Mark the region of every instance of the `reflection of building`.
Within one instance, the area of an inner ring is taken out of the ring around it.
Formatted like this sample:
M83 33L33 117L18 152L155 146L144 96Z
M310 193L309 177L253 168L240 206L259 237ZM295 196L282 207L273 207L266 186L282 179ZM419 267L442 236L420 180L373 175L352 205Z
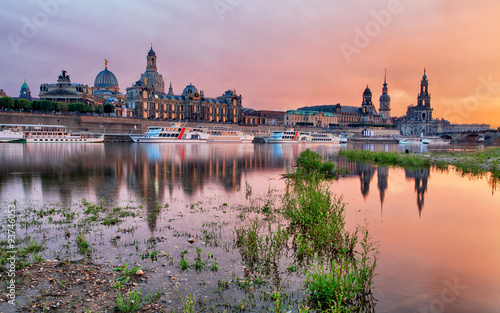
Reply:
M69 76L64 69L58 78L57 83L51 84L44 83L40 87L40 91L39 96L41 100L47 100L55 102L73 103L80 102L93 106L104 103L102 99L94 96L92 88L87 85L72 83Z
M19 98L26 99L30 101L30 102L32 101L31 92L29 87L26 82L26 80L24 80L24 82L21 87Z
M306 125L318 127L325 127L334 126L338 124L338 119L335 113L315 111L309 110L288 110L285 115L284 122L286 126L299 125Z
M405 174L407 178L415 178L415 190L417 193L417 204L419 211L419 217L424 205L424 196L427 190L427 184L430 173L430 169L429 168L425 169L414 169L416 170L405 169Z
M446 121L440 120L435 120L432 116L433 109L430 102L430 94L428 90L428 81L425 68L424 70L424 74L421 81L420 92L417 98L417 106L408 106L406 114L403 118L402 122L399 123L399 127L403 135L408 136L432 135L438 133L443 132Z
M131 86L126 89L126 101L127 115L148 118L172 120L183 120L213 122L226 122L237 123L241 122L242 99L241 95L237 95L235 90L228 90L222 95L216 98L209 98L205 96L203 91L199 91L194 85L190 84L184 88L182 94L175 95L171 83L167 94L165 92L164 81L162 75L158 73L156 63L156 55L152 47L147 56L147 64L146 71L142 74L140 79Z
M360 177L361 188L361 192L363 196L365 199L369 192L369 189L370 183L375 173L375 168L373 165L369 164L365 164L361 163L359 166L359 171L358 173Z
M378 166L377 169L378 184L377 185L379 190L381 207L383 207L384 200L385 198L385 193L388 186L388 166Z

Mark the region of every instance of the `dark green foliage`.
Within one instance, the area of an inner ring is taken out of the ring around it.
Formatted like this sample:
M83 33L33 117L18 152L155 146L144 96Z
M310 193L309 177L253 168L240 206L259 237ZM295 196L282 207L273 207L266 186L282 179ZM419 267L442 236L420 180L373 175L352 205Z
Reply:
M10 97L0 97L0 107L3 108L10 109L14 108L14 99Z
M115 109L115 106L112 104L106 103L103 108L103 112L106 113L114 113Z
M15 99L14 102L14 109L19 110L27 110L31 109L31 104L29 100L25 99Z
M100 114L104 112L103 106L101 105L97 105L94 111L96 113Z
M309 149L307 149L300 154L296 161L297 166L297 170L295 174L299 176L318 175L323 178L336 178L340 174L344 173L344 170L337 169L334 163L330 161L323 162L318 154Z

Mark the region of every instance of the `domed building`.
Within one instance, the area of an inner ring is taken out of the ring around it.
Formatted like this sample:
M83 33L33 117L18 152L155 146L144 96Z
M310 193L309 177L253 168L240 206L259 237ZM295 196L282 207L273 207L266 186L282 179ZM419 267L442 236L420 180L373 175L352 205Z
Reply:
M119 116L123 116L122 111L122 107L125 97L120 91L118 81L115 75L108 68L108 61L109 60L105 59L105 69L98 73L94 81L93 93L97 97L101 98L105 104L111 104L115 106L115 114Z
M32 98L30 89L27 83L26 84L26 80L24 80L24 82L21 87L19 98L28 99L26 100L32 101Z
M242 108L241 101L241 95L237 95L235 89L225 91L221 96L214 98L207 98L202 90L199 90L191 83L185 87L180 95L174 93L171 82L167 93L165 93L164 81L162 76L157 70L156 60L157 60L156 54L152 46L147 55L147 63L146 70L134 84L126 89L126 110L125 114L130 117L134 116L142 118L170 120L184 120L206 122L224 122L239 123L241 120L241 112Z

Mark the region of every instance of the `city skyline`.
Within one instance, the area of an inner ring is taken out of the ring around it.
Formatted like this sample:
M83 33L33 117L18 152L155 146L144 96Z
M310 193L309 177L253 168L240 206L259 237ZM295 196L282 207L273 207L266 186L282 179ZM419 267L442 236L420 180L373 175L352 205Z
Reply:
M109 60L108 68L117 76L122 94L139 78L145 67L145 57L151 43L158 56L158 71L162 74L167 85L171 82L175 93L180 93L185 86L191 83L211 97L219 96L230 87L243 96L243 107L273 110L287 110L305 106L340 103L344 105L361 106L363 89L368 83L377 105L382 89L385 68L393 116L404 116L408 105L416 104L420 80L426 67L435 118L444 118L453 123L485 123L497 128L500 124L500 65L496 60L500 48L491 39L491 33L500 28L500 22L495 16L500 3L489 0L472 3L464 1L414 1L406 0L331 2L317 0L310 2L290 1L283 5L261 1L219 0L201 3L179 3L172 1L120 2L120 6L94 1L81 3L68 0L42 0L28 4L8 2L0 13L2 29L0 88L10 96L17 97L25 78L34 97L38 97L40 84L55 82L62 69L67 70L73 82L92 86L96 76L104 67L104 59Z

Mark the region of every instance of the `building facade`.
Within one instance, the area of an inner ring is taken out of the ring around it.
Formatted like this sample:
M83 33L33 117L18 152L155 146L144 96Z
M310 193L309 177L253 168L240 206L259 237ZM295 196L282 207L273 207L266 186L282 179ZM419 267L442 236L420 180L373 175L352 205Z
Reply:
M284 117L284 122L285 126L290 126L299 125L320 127L324 128L332 126L336 126L338 123L338 118L335 113L310 110L288 110Z
M282 111L264 110L255 110L248 108L244 108L242 111L242 123L249 125L270 125L279 126L284 125L284 120L286 112Z
M443 132L447 121L434 119L432 118L433 109L431 106L431 96L428 89L428 84L429 84L425 68L424 70L424 74L421 80L420 88L420 92L417 97L417 105L412 105L408 106L406 114L403 118L399 125L402 135L409 136L434 135Z
M158 73L156 63L157 59L155 51L151 48L147 55L147 62L146 71L142 74L140 79L134 83L131 87L126 88L125 109L126 116L134 116L142 118L172 120L184 120L204 122L223 122L238 123L242 122L242 96L237 94L234 89L225 91L221 96L214 98L205 97L204 92L197 89L194 85L190 84L186 86L181 94L175 94L171 83L167 94L165 91L165 85L162 75Z
M99 104L103 104L104 102L102 98L94 96L92 88L87 85L72 83L69 76L64 69L58 78L57 83L51 84L46 84L48 83L41 84L40 89L39 98L42 100L47 100L55 102L74 103L81 102L94 107Z
M323 105L298 108L298 110L307 110L318 111L324 114L327 113L331 113L335 114L337 120L336 124L340 126L354 126L357 124L361 125L372 124L391 124L390 111L390 98L387 92L387 84L385 79L384 82L383 94L380 98L380 104L381 114L378 113L372 101L372 93L368 85L365 89L363 93L361 106L346 106L339 103L335 105Z

